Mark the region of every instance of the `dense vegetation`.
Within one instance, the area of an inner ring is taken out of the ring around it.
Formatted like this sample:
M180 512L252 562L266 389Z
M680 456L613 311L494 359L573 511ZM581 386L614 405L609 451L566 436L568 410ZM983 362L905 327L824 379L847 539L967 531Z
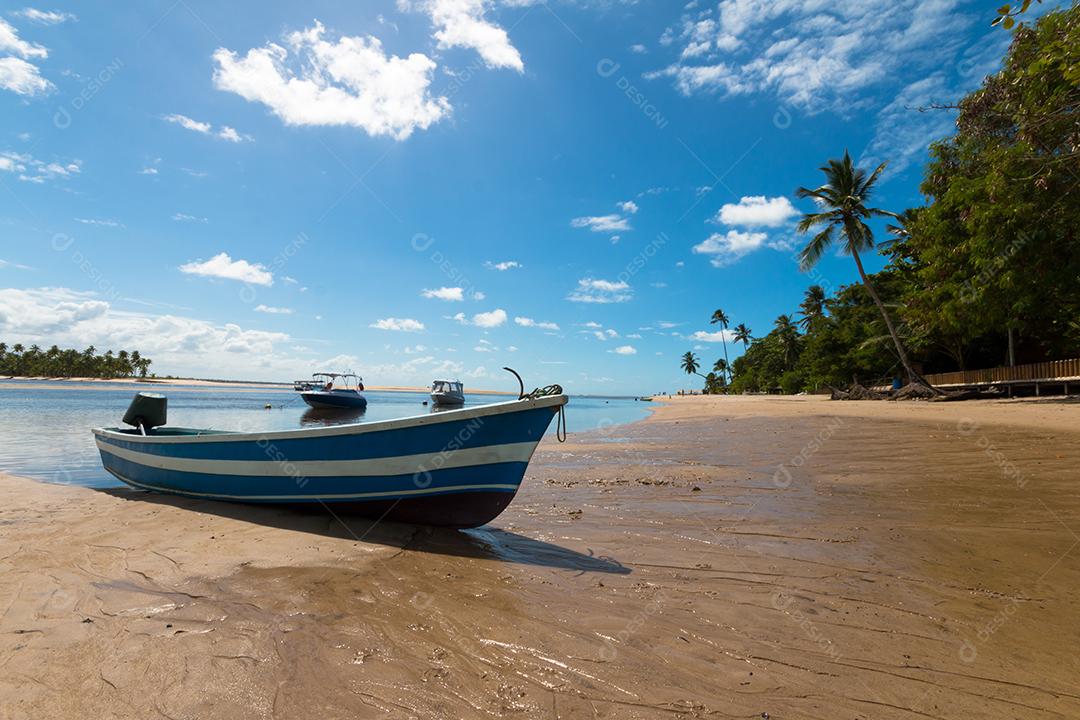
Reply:
M81 352L73 349L62 350L56 344L44 351L37 344L27 348L17 343L9 347L6 343L0 342L0 375L47 377L84 377L107 378L140 376L145 378L152 360L141 356L138 351L129 352L125 350L114 353L111 349L99 355L93 345Z
M743 356L732 362L726 387L736 392L781 389L787 393L899 377L918 380L918 374L1074 357L1080 354L1080 61L1080 4L1048 14L1032 25L1018 25L1001 70L959 102L956 134L933 144L921 187L927 204L897 213L887 228L891 237L879 243L863 220L874 215L893 215L866 205L867 197L823 197L818 193L843 181L841 159L825 166L827 185L798 193L816 199L817 211L806 215L799 229L816 231L802 254L805 268L833 241L851 256L875 248L889 259L884 269L830 295L812 285L797 315L781 315L767 334L752 339ZM835 236L822 237L826 223L833 223ZM724 383L713 382L711 391L724 391ZM905 371L904 355L910 355L912 370Z

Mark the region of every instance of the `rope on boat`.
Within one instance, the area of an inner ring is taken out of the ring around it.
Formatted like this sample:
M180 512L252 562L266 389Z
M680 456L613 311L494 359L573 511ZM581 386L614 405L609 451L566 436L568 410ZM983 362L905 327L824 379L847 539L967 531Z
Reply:
M536 388L526 395L522 395L522 399L535 399L543 397L562 395L564 390L560 384L553 384L540 388ZM565 405L560 405L558 409L556 424L556 435L558 442L562 443L566 441L567 434L565 412Z
M519 374L513 369L505 366L503 369L513 374L518 381L519 385L519 400L530 400L544 397L562 395L564 391L561 385L557 384L552 384L547 386L534 388L529 394L524 393L524 384ZM567 434L565 412L565 405L560 405L557 412L556 431L556 435L558 442L562 443L566 441Z

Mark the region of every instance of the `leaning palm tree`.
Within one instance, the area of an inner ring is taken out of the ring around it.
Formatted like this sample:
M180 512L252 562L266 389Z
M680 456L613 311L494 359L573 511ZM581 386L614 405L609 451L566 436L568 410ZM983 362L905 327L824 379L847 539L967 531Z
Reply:
M750 343L753 339L751 335L752 331L743 322L734 327L733 336L733 341L744 343L744 349L747 348Z
M814 284L805 291L804 299L800 306L800 311L802 318L799 323L805 331L811 325L814 320L824 316L826 296L825 290L819 285Z
M680 365L682 370L687 374L695 374L703 377L707 377L699 372L700 362L696 355L692 351L688 351L682 356Z
M861 167L856 169L846 149L843 158L830 160L822 169L827 183L813 189L801 187L796 190L797 197L814 199L818 206L818 211L804 214L796 229L802 234L813 228L822 227L800 253L800 268L805 271L815 266L828 248L840 237L843 251L852 256L856 264L862 283L882 314L902 365L911 380L929 386L923 377L915 371L885 306L864 269L859 252L874 249L873 233L865 221L873 216L898 218L895 213L866 206L871 194L887 163L881 163L869 176Z
M725 360L727 360L728 356L726 344L726 332L729 323L729 319L722 309L716 309L712 315L710 322L712 324L719 324L721 327L721 338L723 343Z

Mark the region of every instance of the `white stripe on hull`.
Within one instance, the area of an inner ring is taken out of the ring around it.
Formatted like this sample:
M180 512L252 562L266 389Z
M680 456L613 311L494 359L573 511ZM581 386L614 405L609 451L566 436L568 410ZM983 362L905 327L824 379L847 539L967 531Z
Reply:
M531 441L449 451L360 460L316 461L263 460L255 461L176 458L135 451L117 446L96 438L98 449L125 460L152 468L171 471L207 474L270 477L350 477L395 476L449 469L509 462L529 462L538 441Z
M423 489L337 494L324 493L311 495L296 494L282 495L239 495L220 493L206 493L153 485L132 480L112 470L108 471L123 482L137 488L175 494L213 499L248 501L332 501L373 500L400 497L410 497L469 491L504 491L515 492L519 486L514 484L492 484L447 486Z

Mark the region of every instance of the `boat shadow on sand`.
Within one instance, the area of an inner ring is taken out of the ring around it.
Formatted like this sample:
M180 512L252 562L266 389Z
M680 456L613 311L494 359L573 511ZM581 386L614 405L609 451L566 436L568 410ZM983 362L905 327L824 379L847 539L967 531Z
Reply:
M348 539L421 552L474 559L489 559L518 564L569 570L581 573L594 572L629 575L632 570L612 558L583 553L491 526L462 530L413 525L369 518L321 507L241 504L189 498L125 488L104 488L101 492L129 501L154 503L292 531L339 539Z

